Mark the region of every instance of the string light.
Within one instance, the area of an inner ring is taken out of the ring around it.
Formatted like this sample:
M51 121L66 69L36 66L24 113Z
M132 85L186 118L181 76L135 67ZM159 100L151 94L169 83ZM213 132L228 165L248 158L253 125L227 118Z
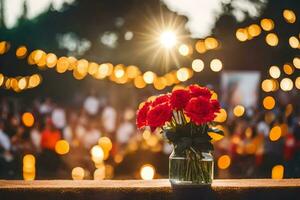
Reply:
M285 9L283 12L283 16L286 22L289 23L295 23L296 21L296 17L295 13L291 10Z
M263 104L264 108L270 110L274 108L275 104L275 99L273 97L269 96L265 97L263 100Z
M270 140L274 142L275 141L276 141L281 137L282 133L280 126L274 126L270 131L269 136Z
M294 68L289 64L284 64L283 67L283 71L286 73L284 74L290 75L294 72Z
M269 70L269 73L272 78L276 79L280 77L281 73L279 67L275 66L271 66Z
M271 19L269 19L265 18L261 20L260 24L263 30L268 31L269 31L273 30L275 25L273 20Z
M293 65L296 67L294 68L300 69L300 58L299 57L295 57L293 60Z
M285 78L281 80L280 84L280 88L284 91L289 91L293 89L293 81L289 78Z
M58 154L63 155L68 153L70 148L69 143L65 140L60 140L56 142L55 147L55 152Z
M201 72L204 68L204 62L200 59L195 59L194 61L193 59L192 65L192 69L196 72Z
M271 46L273 46L273 47L278 45L279 40L277 35L274 33L269 33L266 37L266 43Z
M210 67L212 71L217 72L221 71L222 69L222 62L218 59L213 59L210 64Z
M295 49L300 47L299 40L297 37L293 36L292 35L289 39L289 45L293 48Z
M179 53L183 56L186 56L190 54L190 50L188 46L189 45L183 44L181 44L178 49Z
M236 37L238 40L243 42L247 40L248 38L248 34L247 30L243 28L239 28L236 32Z

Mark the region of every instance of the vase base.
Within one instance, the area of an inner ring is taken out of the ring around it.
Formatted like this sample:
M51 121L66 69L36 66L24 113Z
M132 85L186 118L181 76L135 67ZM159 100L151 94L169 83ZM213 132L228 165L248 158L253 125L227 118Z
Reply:
M197 187L210 187L211 185L211 183L204 183L206 182L200 183L196 183L191 181L187 181L173 180L169 180L172 186L172 187L181 188L194 187L192 188Z

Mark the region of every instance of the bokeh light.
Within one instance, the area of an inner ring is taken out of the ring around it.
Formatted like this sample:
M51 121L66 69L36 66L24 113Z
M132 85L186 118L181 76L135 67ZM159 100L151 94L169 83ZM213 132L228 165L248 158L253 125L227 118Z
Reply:
M281 80L280 84L280 88L284 91L289 91L293 89L293 81L289 78L285 78Z
M248 38L248 34L247 30L243 28L239 28L236 32L236 37L238 40L243 42L247 40Z
M284 175L284 166L280 165L277 165L273 167L272 170L272 176L271 174L272 179L283 179Z
M291 75L294 71L293 65L292 67L290 64L284 64L283 66L283 70L285 74L290 75Z
M295 49L300 47L299 40L297 37L293 36L292 35L289 39L289 44L292 48L296 48Z
M84 169L80 167L76 167L72 169L72 173L71 173L73 180L82 180L84 179L85 173Z
M210 67L212 71L217 72L221 71L223 66L222 62L220 61L222 60L217 59L213 59L210 64Z
M266 36L265 40L266 38L266 43L271 46L277 46L279 42L279 40L278 36L274 33L270 33Z
M160 39L160 42L163 46L164 47L168 49L174 46L175 46L175 45L177 42L177 38L175 33L171 31L164 31L160 36L159 41Z
M55 147L55 152L58 154L63 155L68 153L70 149L69 143L65 140L60 140L56 142Z
M34 123L35 119L34 121L34 117L33 114L29 112L24 112L26 113L23 113L22 117L22 121L24 125L28 127L32 127Z
M294 68L300 69L300 58L299 57L295 57L293 60L293 65L296 67Z
M271 66L269 70L269 73L271 77L276 79L280 77L281 73L279 67L275 66Z
M93 146L90 152L92 157L92 160L96 163L102 162L104 158L104 152L102 148L98 145L94 145L96 146Z
M245 110L244 106L240 105L236 105L238 106L235 106L233 110L233 114L237 117L239 117L243 116L243 115L245 111Z
M144 73L143 78L145 82L145 83L150 84L152 84L153 83L156 76L153 72L149 71L148 71Z
M222 108L222 110L221 108L219 114L218 112L216 118L213 120L216 122L222 123L226 121L227 117L227 113L225 109Z
M152 165L148 164L144 165L143 165L140 170L140 175L143 180L152 180L154 178L155 174L155 169Z
M192 69L196 72L201 72L204 68L204 62L200 59L195 59L194 61L193 59L192 65Z
M228 168L229 167L231 163L231 159L229 155L223 155L219 157L217 164L218 164L218 168L223 170Z
M265 18L261 20L260 24L263 30L268 31L269 31L273 30L275 25L273 20L271 19L269 19Z
M275 100L272 96L268 96L263 99L263 104L264 108L270 110L274 108L275 104Z
M189 46L185 44L181 44L178 49L179 53L183 56L186 56L190 54L190 50Z
M279 140L279 138L280 138L282 134L281 127L279 126L274 126L270 131L269 135L269 139L274 142L275 141Z
M16 54L17 58L24 58L27 54L28 51L27 50L26 46L22 46L18 47L18 49L16 50Z
M177 71L176 75L178 80L182 82L183 82L187 80L188 80L189 76L189 72L187 68L181 68Z
M283 16L286 22L289 23L295 23L296 21L296 14L291 10L285 9L283 12Z
M298 89L300 89L300 77L297 77L295 80L295 87Z

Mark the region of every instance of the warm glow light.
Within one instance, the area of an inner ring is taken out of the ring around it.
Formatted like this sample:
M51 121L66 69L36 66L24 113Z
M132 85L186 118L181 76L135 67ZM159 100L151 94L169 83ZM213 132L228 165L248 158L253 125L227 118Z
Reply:
M293 65L296 67L294 68L300 69L300 58L299 57L295 57L293 60Z
M216 49L219 45L219 44L218 40L212 37L209 37L205 39L204 42L205 46L207 50Z
M25 112L22 116L22 121L25 126L29 127L33 126L35 120L34 119L34 115L33 117L32 113L28 112Z
M295 87L298 89L300 89L300 77L297 77L295 81ZM0 83L0 85L1 85L1 84Z
M183 56L186 56L190 54L190 50L188 46L189 45L183 44L181 44L178 49L179 53Z
M88 61L84 59L80 59L77 63L76 70L81 76L85 76L87 74L88 70L89 63Z
M140 175L143 180L152 180L154 177L155 173L155 169L152 165L148 164L145 164L147 165L142 166L140 170Z
M236 37L238 40L243 42L247 40L248 38L248 34L247 30L243 28L239 28L236 32Z
M296 48L295 49L300 47L299 40L297 37L293 36L289 38L289 44L292 48Z
M102 162L104 158L104 152L102 148L100 146L96 145L94 146L93 146L90 152L92 156L92 160L96 163Z
M287 23L295 23L296 19L296 17L295 13L291 10L286 9L286 10L283 11L283 16L284 18Z
M253 24L248 27L248 32L251 37L255 37L259 35L260 35L261 31L261 30L260 26L256 24Z
M27 84L27 79L24 77L23 77L19 79L18 82L18 86L20 90L22 90L26 88ZM1 79L0 81L1 83Z
M187 68L181 68L177 71L176 75L178 80L182 82L183 82L187 80L188 80L189 76L189 72Z
M108 159L109 155L110 150L111 152L112 147L112 143L110 139L111 138L106 137L102 137L98 140L98 144L102 149L104 154L104 158L103 158L104 160Z
M289 78L285 78L281 80L280 84L280 88L284 91L289 91L293 89L293 81Z
M5 41L1 41L0 44L0 55L1 55L7 52L10 46L10 44L9 43Z
M176 35L174 32L170 31L166 31L161 34L159 39L161 44L166 48L168 48L168 49L172 47L176 44L177 40Z
M34 180L35 178L35 170L36 172L35 165L35 159L34 155L30 154L26 154L23 158L23 179L26 180Z
M91 62L90 64L89 62L88 70L88 74L92 75L92 76L97 73L99 65L97 63L93 62Z
M117 65L116 67L115 65L114 74L116 78L120 78L124 76L125 74L125 73L124 69L122 65Z
M94 172L94 180L103 180L105 177L105 170L106 172L105 167L103 163L101 163L101 167L97 168Z
M40 75L36 74L35 74L31 76L30 77L28 83L28 88L33 88L37 86L41 83L41 79Z
M205 44L203 40L198 40L195 45L195 48L197 52L202 54L206 52L207 50Z
M62 155L66 154L68 153L70 148L69 143L65 140L58 140L60 141L56 142L55 149L56 153Z
M265 97L263 100L263 104L264 108L270 110L274 108L275 104L275 99L273 97L269 96Z
M269 70L269 73L271 77L276 79L280 77L281 73L279 67L275 66L271 66Z
M145 82L145 83L150 84L152 84L154 81L155 76L156 76L153 72L149 71L148 71L143 74L143 78Z
M192 65L192 69L196 72L201 72L204 68L204 62L200 59L195 59L194 61L193 59Z
M245 108L241 105L236 105L238 106L235 106L233 110L233 114L237 117L239 117L243 116L244 112L245 112Z
M266 38L266 43L271 46L277 46L279 42L278 36L274 33L270 33L266 36L265 40Z
M272 170L272 179L283 179L284 175L284 166L280 165L277 165L273 167Z
M228 168L230 166L231 162L231 158L227 155L221 155L223 156L219 157L218 162L218 167L219 169L223 169L223 170Z
M132 79L135 78L141 74L141 72L138 67L131 65L132 66L128 66L126 69L126 73L129 79L130 78Z
M280 126L275 126L270 130L269 137L271 141L276 141L281 137L282 133Z
M284 64L283 69L283 71L286 73L284 74L290 75L294 72L294 68L289 64Z
M1 87L4 82L4 75L0 73L0 85Z
M273 27L275 26L273 21L274 20L270 19L264 18L266 19L262 19L260 23L261 26L263 30L268 31L270 31L275 28Z
M57 63L56 70L58 73L62 73L66 72L69 66L69 62L67 57L62 57L58 59Z
M138 76L134 79L134 83L135 87L139 88L140 89L145 87L146 86L146 82L144 80L142 76Z
M275 89L275 85L273 80L269 79L267 79L263 81L261 85L263 91L268 92L270 92L274 90Z
M52 68L56 66L55 65L57 64L57 57L56 55L52 53L48 53L46 57L46 64L48 68Z
M76 167L72 169L72 176L73 180L83 180L84 176L85 173L83 168L79 167Z
M154 88L158 90L162 90L166 87L167 83L167 80L163 77L159 77L155 79L153 83Z
M222 69L222 62L218 59L213 59L210 64L210 67L212 71L217 72L221 71Z
M24 58L25 57L27 53L27 49L26 46L20 46L16 51L16 56L19 58Z

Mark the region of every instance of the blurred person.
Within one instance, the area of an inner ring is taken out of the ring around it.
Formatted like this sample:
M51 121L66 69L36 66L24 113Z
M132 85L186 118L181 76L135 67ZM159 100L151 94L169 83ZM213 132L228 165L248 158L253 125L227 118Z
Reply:
M107 133L111 133L115 131L116 128L117 114L116 110L112 107L110 106L106 106L103 111L101 116L102 124L104 128Z
M66 114L64 109L59 107L55 107L52 112L51 116L51 120L52 120L54 126L57 128L61 130L66 126Z
M9 178L8 173L11 169L11 168L10 164L13 159L13 157L10 151L11 149L11 143L9 138L5 132L4 131L4 123L1 119L0 124L0 178Z
M92 146L98 143L98 139L101 137L101 133L98 128L97 130L97 125L95 121L90 121L87 125L85 134L83 135L82 140L83 146L87 149L93 148L92 147Z
M95 90L91 91L90 95L84 100L83 106L85 110L86 110L88 114L93 115L97 114L99 109L100 104L99 100L96 96L94 91Z
M41 133L38 125L36 125L39 123L36 123L36 124L30 131L30 136L31 142L33 146L35 149L35 151L40 152L41 150Z
M53 104L51 99L50 98L46 98L46 100L42 103L40 104L39 111L42 115L45 115L50 114L53 108Z
M47 117L45 127L42 131L41 134L41 145L42 149L52 150L52 152L55 148L56 142L60 140L61 138L61 134L59 130L54 126L52 121L49 117L48 119Z

